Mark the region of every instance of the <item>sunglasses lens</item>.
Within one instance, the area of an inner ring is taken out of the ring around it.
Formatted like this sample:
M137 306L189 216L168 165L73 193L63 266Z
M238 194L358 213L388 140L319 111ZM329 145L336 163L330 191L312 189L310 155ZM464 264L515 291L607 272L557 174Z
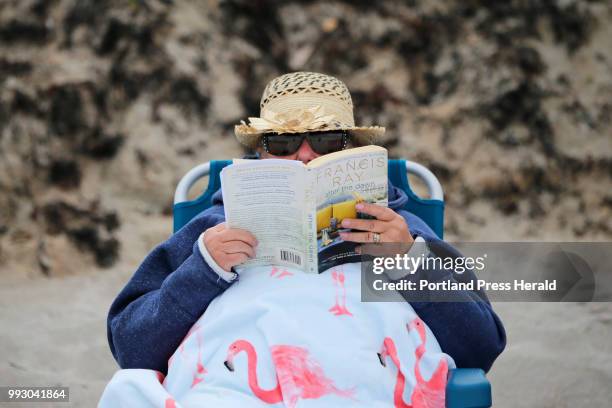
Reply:
M312 133L308 136L308 140L313 150L317 153L322 155L342 150L344 148L345 140L345 136L344 132L327 132L323 133Z
M274 134L270 135L266 135L266 151L271 154L277 156L285 156L290 155L296 152L299 148L303 139L301 135L297 134L293 135L279 134Z

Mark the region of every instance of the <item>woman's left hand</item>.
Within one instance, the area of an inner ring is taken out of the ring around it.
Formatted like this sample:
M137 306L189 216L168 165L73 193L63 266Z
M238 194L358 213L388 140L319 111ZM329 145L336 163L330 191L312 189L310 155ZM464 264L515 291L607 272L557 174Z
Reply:
M340 235L343 240L361 243L401 243L410 246L414 241L404 218L389 208L367 203L360 203L356 205L357 211L363 213L376 217L376 219L344 219L342 222L342 227L363 231L364 232L340 232Z

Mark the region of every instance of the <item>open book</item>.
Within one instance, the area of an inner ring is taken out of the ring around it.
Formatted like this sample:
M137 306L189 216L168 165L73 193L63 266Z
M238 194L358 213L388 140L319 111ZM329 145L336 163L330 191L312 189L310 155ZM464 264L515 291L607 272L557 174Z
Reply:
M365 214L358 213L355 207L358 202L365 202L388 206L387 149L377 146L365 146L332 153L315 159L305 165L301 161L277 159L253 160L234 160L234 164L224 168L221 173L221 179L227 227L245 229L254 234L259 243L256 252L256 257L237 267L238 271L247 266L268 264L293 266L311 273L321 272L335 265L360 261L360 256L353 251L358 244L341 240L339 235L343 218L370 218Z

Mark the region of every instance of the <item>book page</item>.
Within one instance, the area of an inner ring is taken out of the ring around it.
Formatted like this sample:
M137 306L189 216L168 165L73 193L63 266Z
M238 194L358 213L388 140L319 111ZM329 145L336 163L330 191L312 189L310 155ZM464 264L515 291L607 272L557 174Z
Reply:
M309 181L303 164L298 161L274 159L241 162L224 168L221 173L222 189L227 227L245 229L254 234L259 243L256 252L256 257L237 267L238 271L246 266L270 264L287 265L304 269L308 268L307 245L308 237L305 222L309 208L305 208L309 193L308 189Z

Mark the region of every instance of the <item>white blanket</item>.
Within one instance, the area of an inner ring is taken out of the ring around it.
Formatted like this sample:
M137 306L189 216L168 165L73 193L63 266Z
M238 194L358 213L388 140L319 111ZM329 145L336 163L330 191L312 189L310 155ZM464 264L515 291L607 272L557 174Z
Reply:
M443 407L447 370L455 367L452 359L441 351L435 338L407 302L361 303L360 263L355 263L333 268L319 275L309 274L283 267L253 267L241 273L240 280L210 304L209 308L193 327L169 361L169 369L166 377L154 371L130 369L118 371L107 386L99 404L102 408L131 407L337 407Z

